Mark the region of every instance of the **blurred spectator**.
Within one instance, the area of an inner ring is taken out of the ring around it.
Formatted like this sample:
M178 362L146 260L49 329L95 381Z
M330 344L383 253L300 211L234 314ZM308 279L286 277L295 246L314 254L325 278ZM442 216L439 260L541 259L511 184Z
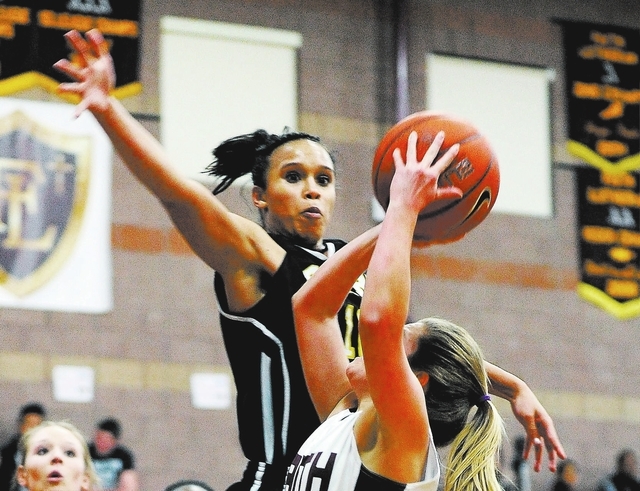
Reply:
M524 436L520 436L515 438L513 446L513 453L512 468L514 475L515 484L518 491L531 491L531 471L529 463L523 458L523 455L526 441Z
M497 469L496 469L498 481L503 491L518 491L515 484L507 475L505 471L505 456L504 449L502 449L499 454L497 464Z
M551 491L574 491L579 478L579 471L575 462L569 459L559 462L556 472L556 480Z
M93 442L89 445L90 453L100 480L101 488L106 491L139 491L139 480L134 464L134 458L131 451L119 443L121 434L121 426L118 420L114 418L107 418L97 423Z
M22 434L28 430L40 424L46 416L46 412L43 406L38 403L30 403L21 407L18 417L18 432L13 436L9 442L0 449L0 491L8 491L11 489L16 469L19 462L21 462L21 456L18 450L18 443Z
M599 486L599 491L640 491L640 483L637 478L637 457L635 452L630 449L624 449L617 455L616 462L616 472L602 480Z

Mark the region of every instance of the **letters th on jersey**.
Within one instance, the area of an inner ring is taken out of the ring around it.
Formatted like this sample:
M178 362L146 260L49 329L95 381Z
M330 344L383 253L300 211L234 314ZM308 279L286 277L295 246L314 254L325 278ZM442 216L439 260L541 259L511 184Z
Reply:
M61 134L30 119L19 110L0 119L0 286L18 296L27 295L46 283L62 266L72 251L79 232L86 203L90 168L91 142L90 137Z

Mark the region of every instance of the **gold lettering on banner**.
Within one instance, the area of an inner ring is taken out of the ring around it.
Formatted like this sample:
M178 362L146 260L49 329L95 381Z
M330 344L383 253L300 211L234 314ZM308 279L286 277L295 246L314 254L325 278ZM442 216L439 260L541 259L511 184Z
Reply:
M640 103L640 89L627 90L608 85L575 81L572 87L572 94L579 99L602 100L609 102L609 106L599 113L600 117L607 120L621 117L627 104L636 104Z
M63 13L58 13L51 10L42 10L38 12L38 26L46 28L51 28L63 30L69 30L74 29L85 32L93 28L99 28L105 36L136 37L139 35L139 27L138 22L124 19L111 19L104 17L94 17L87 15Z
M597 263L593 260L587 259L584 263L583 267L585 272L590 276L605 277L629 280L640 280L640 271L633 265L628 265L623 268L618 268L607 263Z
M619 243L623 246L627 247L640 248L640 232L629 230L623 229L619 231Z
M592 121L588 121L585 125L584 129L586 133L594 135L599 138L606 138L611 135L612 131L607 128L596 125Z
M633 174L627 173L618 173L600 172L600 179L603 184L609 186L618 187L635 188L637 181Z
M630 65L634 65L638 63L638 57L637 53L623 50L626 45L626 41L623 36L613 33L601 33L597 31L592 31L589 36L595 44L583 47L578 51L578 55L584 59L596 59L609 62Z
M618 157L626 155L629 153L629 149L628 145L618 141L612 140L601 140L596 143L596 152L600 155L607 157Z
M616 229L602 226L588 225L581 228L581 237L587 242L592 244L609 245L618 244L621 246L628 248L640 248L640 232L623 229L618 230Z
M635 298L639 296L639 286L637 281L610 279L605 282L605 291L609 296L617 298Z
M29 8L13 6L0 6L0 38L7 39L13 39L15 36L15 25L27 25L30 23L31 11Z
M631 207L640 208L640 195L630 190L606 188L598 188L588 187L586 191L586 197L588 202L601 205L608 204L624 207Z
M618 234L616 230L611 228L606 227L594 226L586 226L582 228L582 237L586 242L594 244L614 244L617 240Z

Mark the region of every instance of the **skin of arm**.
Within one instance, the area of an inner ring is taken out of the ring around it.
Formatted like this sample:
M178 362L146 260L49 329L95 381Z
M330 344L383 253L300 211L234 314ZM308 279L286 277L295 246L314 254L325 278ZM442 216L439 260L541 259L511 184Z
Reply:
M373 452L366 458L370 462L384 462L384 474L409 482L417 476L406 473L405 469L414 469L423 463L428 442L428 420L423 385L409 365L403 342L403 333L409 307L411 280L410 260L417 215L429 203L437 199L457 198L461 196L460 190L452 187L438 188L438 176L452 161L458 150L458 145L452 146L438 161L433 164L444 138L443 132L438 134L424 156L417 157L417 134L413 131L408 140L405 164L398 148L394 152L395 172L390 189L390 202L368 270L367 284L363 299L359 326L362 342L368 385L377 416L376 441ZM402 459L388 459L390 455L403 455ZM358 421L354 431L358 440Z
M119 478L117 491L139 491L139 480L137 472L133 469L128 469L121 472Z
M298 344L306 382L313 402L321 421L325 420L336 408L337 404L352 390L345 373L348 362L344 349L344 345L336 316L353 284L366 268L372 253L381 226L378 225L351 241L323 264L317 271L295 294L292 301ZM317 346L322 346L322 350L318 350Z
M534 471L540 472L542 464L542 443L546 446L550 471L555 472L558 458L566 459L566 454L556 432L552 419L526 383L514 375L490 363L485 361L485 369L490 380L490 393L509 401L512 411L525 430L526 434L526 439L523 458L527 459L533 445L534 451Z
M59 85L59 91L81 95L82 100L76 111L77 116L86 109L91 112L107 134L121 157L133 175L157 197L193 250L203 261L224 277L231 308L242 310L256 303L262 295L259 286L259 277L262 272L274 273L286 254L268 235L263 228L249 220L232 213L203 185L183 176L173 167L160 143L114 98L109 94L115 83L115 70L106 42L98 30L86 32L86 40L76 31L70 31L65 36L71 48L78 55L79 67L65 59L55 63L55 67L76 81Z

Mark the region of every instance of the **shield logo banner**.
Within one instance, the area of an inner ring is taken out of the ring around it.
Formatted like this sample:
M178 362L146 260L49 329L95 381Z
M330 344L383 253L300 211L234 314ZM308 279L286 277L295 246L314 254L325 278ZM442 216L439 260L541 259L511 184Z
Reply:
M89 137L60 133L31 119L20 110L0 118L0 285L8 291L18 296L24 296L44 285L63 265L73 250L80 228L86 205L90 173L91 141Z

